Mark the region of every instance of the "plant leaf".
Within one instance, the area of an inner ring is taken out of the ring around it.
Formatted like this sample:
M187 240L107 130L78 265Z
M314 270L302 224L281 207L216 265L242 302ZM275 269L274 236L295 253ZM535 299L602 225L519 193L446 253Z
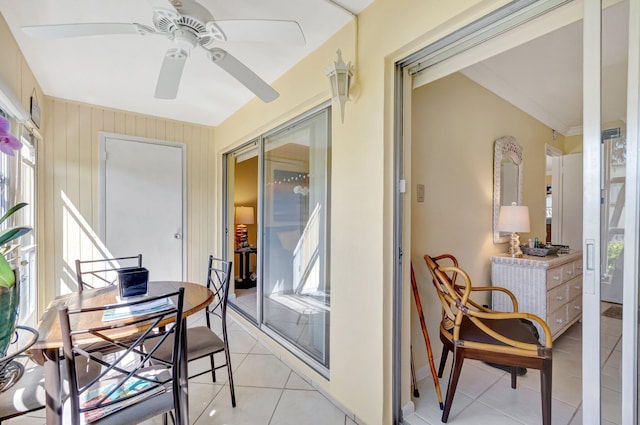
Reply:
M0 245L3 245L13 240L18 238L32 230L30 227L15 227L6 229L0 231Z
M15 205L11 208L1 217L0 218L0 224L1 224L5 221L12 215L19 210L28 205L27 203L23 202L22 202Z
M15 276L14 272L4 256L0 256L0 286L7 288L12 288L15 283Z

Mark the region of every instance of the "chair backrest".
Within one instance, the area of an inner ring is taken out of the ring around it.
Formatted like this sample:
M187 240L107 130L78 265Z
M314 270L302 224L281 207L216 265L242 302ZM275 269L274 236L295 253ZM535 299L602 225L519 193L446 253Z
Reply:
M76 260L76 274L78 286L78 292L82 292L85 289L91 289L113 285L117 282L117 271L128 268L138 267L142 267L142 253L135 256L118 257L93 260Z
M436 290L438 297L442 304L443 318L449 319L453 322L456 318L456 300L459 295L455 287L455 282L457 275L455 272L449 275L441 271L439 262L446 260L450 261L454 266L458 265L457 260L451 255L446 254L438 257L432 257L428 255L424 256L425 261L432 276L432 282Z
M433 279L432 281L436 289L445 289L439 281L438 283L438 277L435 270L439 270L443 274L439 277L446 280L452 289L456 290L461 296L464 291L467 283L461 285L457 282L458 278L458 274L456 270L459 266L457 258L450 254L443 254L435 257L425 255L425 261ZM469 298L466 302L474 308L480 311L491 311L488 308L474 301L473 299ZM448 267L454 267L446 272L442 271Z
M127 303L106 305L98 307L72 310L65 306L59 312L63 344L63 352L69 380L69 401L71 420L74 425L81 422L81 416L88 420L125 409L144 408L141 403L164 394L163 399L171 400L170 405L162 404L154 414L159 414L176 408L180 399L180 363L186 361L183 344L183 309L184 289L180 288L177 292L151 297ZM170 359L160 359L153 355L167 337L175 341ZM84 371L88 366L97 372L88 377ZM146 340L155 341L145 350L141 349ZM109 347L109 355L103 355L105 347ZM171 398L165 395L171 391ZM153 366L148 366L153 360Z
M209 256L207 279L207 288L213 292L214 296L212 303L206 308L206 318L207 326L211 329L210 315L218 316L222 322L222 329L226 340L226 314L229 288L232 271L232 262Z

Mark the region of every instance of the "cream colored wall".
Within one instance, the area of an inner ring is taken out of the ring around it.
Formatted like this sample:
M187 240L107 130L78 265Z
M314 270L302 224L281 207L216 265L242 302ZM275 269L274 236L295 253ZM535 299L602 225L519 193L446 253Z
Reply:
M86 259L103 255L102 244L97 235L99 230L99 161L98 152L99 132L107 132L165 141L179 142L186 144L187 212L186 220L187 260L186 267L188 280L205 283L208 255L220 249L220 242L215 237L219 228L214 227L212 217L219 215L219 205L213 202L217 193L213 183L213 165L215 160L212 128L152 117L57 99L47 98L46 103L47 114L43 116L45 136L38 153L43 166L39 179L43 184L44 202L38 207L45 211L44 224L41 228L45 241L39 253L46 263L39 276L41 287L45 288L47 300L68 288L75 288L74 261L78 258Z
M562 147L564 154L582 153L583 149L583 138L582 134L579 135L567 136L564 141Z
M330 353L330 378L326 380L288 353L274 345L274 350L314 379L317 384L356 415L359 422L371 424L390 424L392 419L392 357L393 248L393 62L502 5L505 1L472 1L442 2L434 0L378 0L359 15L357 57L355 50L355 26L353 21L276 82L274 86L281 94L280 98L268 105L253 101L215 129L218 155L292 118L329 99L329 86L324 70L335 58L336 49L341 49L345 60L355 62L357 98L346 104L345 122L341 125L337 109L333 111L331 161L331 252L330 263L332 291ZM403 404L409 401L409 374L403 372ZM404 350L402 360L408 360L408 351ZM406 295L402 302L408 306L409 299ZM258 334L268 344L270 339ZM218 181L223 181L220 171Z
M448 253L455 255L476 286L489 285L491 272L489 257L506 251L508 244L493 244L492 230L493 190L493 163L494 141L503 136L512 135L523 148L523 204L529 207L532 232L521 234L521 241L537 236L543 241L545 236L546 158L545 143L559 146L561 139L553 141L551 129L461 74L456 73L414 91L412 109L412 163L411 190L414 194L418 183L425 184L425 202L420 204L413 199L411 228L412 244L412 257L430 335L438 358L441 346L438 337L440 310L423 257L426 253L433 256ZM413 307L412 335L414 359L417 368L425 367L427 363L426 349L416 311ZM478 300L488 304L488 298Z
M33 94L39 100L41 108L44 96L33 74L25 60L3 16L0 13L0 38L2 54L2 59L0 62L0 77L16 95L21 101L26 111L30 110L30 98Z

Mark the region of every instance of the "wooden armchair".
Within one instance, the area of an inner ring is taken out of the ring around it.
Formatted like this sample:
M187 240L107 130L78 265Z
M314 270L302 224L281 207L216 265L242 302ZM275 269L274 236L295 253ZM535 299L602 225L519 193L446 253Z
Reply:
M454 358L441 422L447 422L464 359L469 358L511 367L511 387L516 389L516 368L521 367L539 369L541 378L542 408L542 425L551 425L552 355L551 333L547 324L540 318L531 314L518 312L517 300L513 294L504 288L494 287L472 287L471 281L467 273L459 267L454 256L447 254L436 257L424 256L425 260L433 278L433 282L442 305L443 317L440 326L440 338L443 343L443 354L440 365L439 376L441 376L448 352L453 350ZM472 301L470 297L472 291L489 291L487 290L505 292L512 301L514 312L497 312ZM539 343L535 328L529 321L535 321L540 325L546 336L544 346ZM463 283L457 283L460 277Z

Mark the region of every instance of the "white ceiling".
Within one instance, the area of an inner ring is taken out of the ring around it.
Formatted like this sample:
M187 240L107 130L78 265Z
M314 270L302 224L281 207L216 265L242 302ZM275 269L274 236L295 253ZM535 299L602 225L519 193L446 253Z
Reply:
M582 21L579 21L464 69L462 73L560 133L565 135L582 134L582 51ZM624 120L626 115L626 78L628 39L628 2L621 2L603 11L602 68L602 124Z
M46 40L30 38L20 28L24 26L69 23L88 23L99 22L138 23L153 27L151 6L148 0L0 0L0 9L36 78L46 95L81 102L183 121L215 126L222 122L255 96L251 92L209 60L204 49L193 49L186 63L176 100L161 100L154 97L157 76L166 51L174 45L166 37L130 35L114 35ZM271 83L333 35L353 18L342 6L351 12L358 13L374 0L247 0L239 1L217 0L197 0L211 12L216 20L235 19L297 20L307 41L305 46L288 46L259 43L222 43L218 45L241 61L267 82Z

